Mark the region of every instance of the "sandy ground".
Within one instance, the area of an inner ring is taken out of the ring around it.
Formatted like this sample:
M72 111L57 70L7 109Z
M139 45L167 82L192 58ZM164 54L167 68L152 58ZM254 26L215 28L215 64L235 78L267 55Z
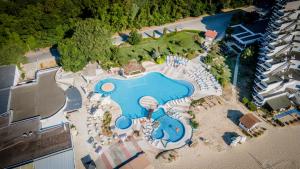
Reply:
M178 150L179 157L175 162L167 163L157 160L152 160L153 164L156 169L219 169L271 169L300 169L300 149L299 145L300 135L300 126L294 126L282 128L275 128L266 124L261 124L268 129L263 135L256 138L249 139L243 144L239 144L235 147L231 147L226 144L222 137L225 132L235 132L242 135L241 131L237 125L232 120L228 118L228 114L232 114L247 113L247 110L244 106L237 102L228 88L226 95L222 97L223 103L207 109L202 108L196 113L196 117L200 124L199 129L194 134L194 139L198 139L200 136L210 140L209 144L199 141L197 145L191 148L186 147Z
M201 168L216 169L259 169L263 168L282 169L300 169L300 149L299 145L300 133L300 126L292 126L294 127L280 128L273 128L268 130L265 134L258 138L249 141L232 149L221 152L215 152L211 150L206 146L200 146L195 148L183 149L179 150L180 157L177 161L168 164L160 163L154 161L155 168L160 169L197 169Z

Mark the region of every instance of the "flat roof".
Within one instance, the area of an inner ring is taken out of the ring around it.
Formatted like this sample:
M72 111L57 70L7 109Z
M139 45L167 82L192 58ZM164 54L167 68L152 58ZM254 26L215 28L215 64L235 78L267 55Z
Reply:
M247 30L243 28L240 24L236 25L231 26L233 30L233 33L231 34L237 34L247 32Z
M15 167L26 164L26 163L30 163L39 158L47 156L65 150L72 149L71 136L69 126L66 124L59 125L54 127L42 130L39 130L39 128L35 128L39 125L39 119L35 118L31 118L24 121L18 122L5 128L0 129L0 136L6 136L4 140L1 138L0 147L1 145L0 154L0 168L6 168ZM28 134L28 131L32 131L32 135L24 136L23 132Z
M37 72L37 78L36 82L31 83L18 86L12 88L11 93L10 109L14 111L12 115L13 121L16 121L40 115L42 119L49 117L55 114L64 106L66 98L64 92L57 84L55 80L55 76L58 69L57 68L53 69L49 69Z
M251 36L241 38L242 41L248 41L260 38L263 36L260 34L256 34L254 35L249 35Z
M0 114L6 113L9 109L9 104L10 92L10 88L5 88L7 89L0 89L0 104L1 102L0 107Z
M134 140L130 140L132 141L120 142L122 143L116 143L112 145L102 153L100 157L95 161L97 168L98 169L103 169L120 168L125 165L129 163L132 160L138 157L142 152L141 148L138 145Z
M295 1L288 2L285 6L285 11L296 10L300 8L300 1L299 0L295 0Z
M282 108L286 108L290 106L291 104L291 102L286 95L282 95L284 96L280 96L266 101L267 105L273 110L278 110Z
M9 113L4 113L0 115L0 129L3 127L5 127L9 125L9 122L10 118Z
M66 106L64 110L64 111L68 112L80 109L82 106L82 98L79 90L75 87L70 87L65 91L66 95L67 99L68 97L67 101Z
M6 65L4 66L0 66L0 89L8 88L14 85L15 78L15 74L17 70L17 69L16 65Z

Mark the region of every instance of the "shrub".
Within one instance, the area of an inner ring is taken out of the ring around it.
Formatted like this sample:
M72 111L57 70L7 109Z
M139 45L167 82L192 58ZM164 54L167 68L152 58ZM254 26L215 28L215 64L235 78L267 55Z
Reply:
M247 103L249 110L254 111L258 110L257 109L256 105L251 101L250 103L249 101L248 105Z
M249 103L249 99L245 97L242 98L242 102L245 106L246 105Z
M163 35L166 35L167 33L167 28L165 26L163 29Z
M156 58L155 60L157 64L163 64L165 61L165 57L158 57L160 58Z
M192 119L191 118L190 123L191 127L195 129L199 127L199 123L196 121Z
M137 32L137 30L133 30L129 33L128 42L129 44L134 45L135 45L141 42L142 38L142 35Z

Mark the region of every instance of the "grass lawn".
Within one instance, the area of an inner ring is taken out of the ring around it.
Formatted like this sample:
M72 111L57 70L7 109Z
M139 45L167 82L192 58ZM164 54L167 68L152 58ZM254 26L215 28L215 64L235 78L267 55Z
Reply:
M186 30L188 31L183 31L175 33L175 32L166 35L162 37L157 39L149 38L143 39L139 44L135 45L132 46L126 43L120 46L119 50L120 54L121 57L125 57L129 59L133 59L142 60L140 59L146 60L151 58L151 53L154 49L160 52L160 54L165 55L171 53L177 53L182 56L186 53L188 53L193 50L199 52L201 49L200 45L195 42L194 37L196 35L200 35L200 32L196 31L190 31Z

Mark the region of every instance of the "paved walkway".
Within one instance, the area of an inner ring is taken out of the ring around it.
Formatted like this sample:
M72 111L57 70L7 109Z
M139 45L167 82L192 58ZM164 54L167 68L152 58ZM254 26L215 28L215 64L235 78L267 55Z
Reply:
M239 67L240 57L241 54L239 54L238 53L237 58L234 71L233 84L236 88L237 85L238 71Z

